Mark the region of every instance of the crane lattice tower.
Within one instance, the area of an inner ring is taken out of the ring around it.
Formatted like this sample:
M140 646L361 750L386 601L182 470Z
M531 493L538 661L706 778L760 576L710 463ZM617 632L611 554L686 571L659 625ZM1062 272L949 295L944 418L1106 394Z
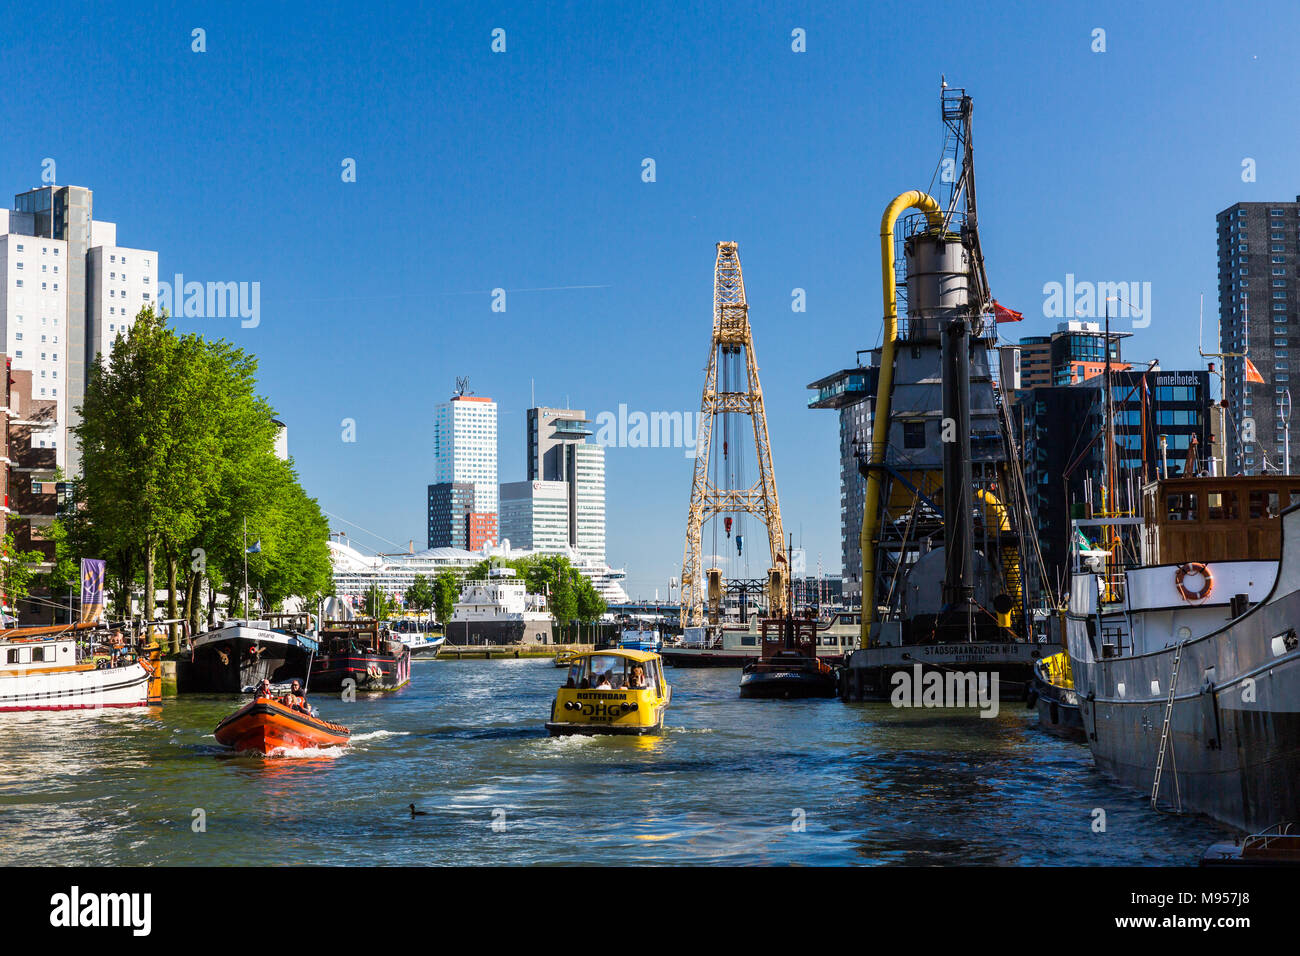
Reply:
M768 592L769 615L785 614L787 571L781 516L770 450L769 437L739 257L736 242L717 243L712 337L701 404L701 414L683 560L681 622L683 627L703 625L705 582L701 533L706 522L719 515L748 513L765 525L771 559ZM730 487L728 478L737 473L724 467L721 478L710 478L714 425L719 416L750 416L759 480L747 487ZM744 390L738 390L742 383L724 377L723 390L719 389L719 358L725 368L739 366L743 352Z

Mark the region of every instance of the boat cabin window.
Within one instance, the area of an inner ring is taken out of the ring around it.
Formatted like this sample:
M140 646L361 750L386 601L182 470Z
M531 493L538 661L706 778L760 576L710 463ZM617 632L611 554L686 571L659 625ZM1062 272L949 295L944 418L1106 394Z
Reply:
M1280 513L1280 503L1278 490L1254 490L1249 492L1249 518L1256 519L1277 517Z
M1227 491L1225 492L1207 492L1207 517L1211 520L1236 520L1240 518L1236 491Z
M36 647L32 649L32 662L44 662L47 660L46 653L46 648L42 647ZM50 655L48 660L54 661L53 648L50 648Z
M15 648L7 649L7 663L12 664L21 663L21 649Z
M656 661L641 662L613 655L597 655L576 661L571 667L565 686L583 689L607 689L614 690L651 688L658 682L658 665Z
M1198 521L1198 509L1197 494L1192 492L1184 493L1171 493L1167 495L1167 520L1172 521Z

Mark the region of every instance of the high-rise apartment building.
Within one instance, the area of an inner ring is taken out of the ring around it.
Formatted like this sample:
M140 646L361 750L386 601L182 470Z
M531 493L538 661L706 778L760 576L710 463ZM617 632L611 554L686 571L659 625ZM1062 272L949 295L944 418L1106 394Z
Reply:
M1224 359L1224 397L1227 401L1226 455L1229 473L1257 474L1285 470L1286 421L1290 410L1289 351L1300 344L1300 290L1297 286L1297 240L1300 235L1300 196L1296 202L1240 202L1220 212L1217 217L1219 280L1220 352L1247 356L1265 382L1247 382L1245 359L1238 357ZM1291 442L1290 473L1300 473L1300 441Z
M83 187L47 185L16 195L13 210L0 210L0 343L12 358L13 367L32 371L34 400L46 399L55 402L56 420L50 429L31 433L34 447L54 448L58 464L71 474L80 470L80 455L68 430L80 422L76 410L84 400L87 370L99 353L109 350L116 335L129 327L142 307L156 302L157 252L117 246L116 224L92 219L92 191Z

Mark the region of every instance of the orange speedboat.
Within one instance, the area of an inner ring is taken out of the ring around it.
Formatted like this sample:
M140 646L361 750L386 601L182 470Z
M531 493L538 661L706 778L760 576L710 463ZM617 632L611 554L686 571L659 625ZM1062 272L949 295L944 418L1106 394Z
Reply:
M292 708L273 698L259 696L220 723L214 732L217 742L241 751L252 751L265 754L277 749L325 748L346 745L351 735L347 727L329 722Z

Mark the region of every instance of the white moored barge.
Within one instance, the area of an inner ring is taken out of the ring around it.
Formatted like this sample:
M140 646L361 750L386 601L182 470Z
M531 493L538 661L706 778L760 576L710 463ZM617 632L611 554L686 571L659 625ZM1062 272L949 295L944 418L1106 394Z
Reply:
M146 657L123 651L113 655L97 657L81 652L79 639L98 629L95 625L14 628L0 631L0 712L115 708L147 705L161 701L161 668L158 648L153 646Z

